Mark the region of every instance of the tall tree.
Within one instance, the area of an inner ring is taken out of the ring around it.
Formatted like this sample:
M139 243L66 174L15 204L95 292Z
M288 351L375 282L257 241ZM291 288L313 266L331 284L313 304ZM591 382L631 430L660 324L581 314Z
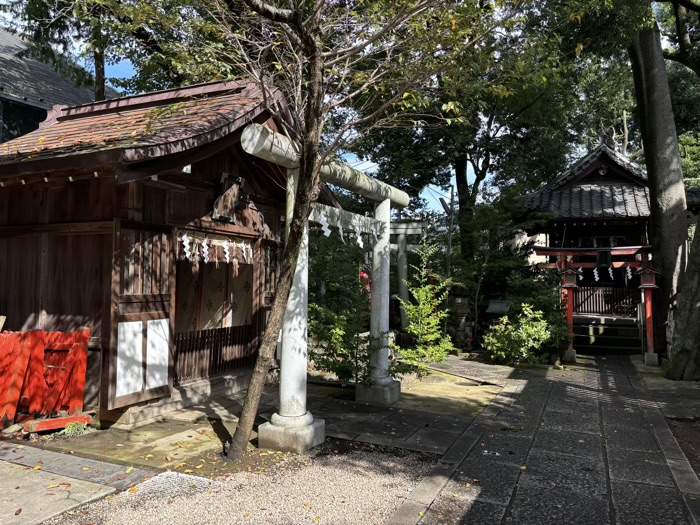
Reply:
M651 207L651 236L654 264L660 272L660 293L655 294L655 348L661 352L666 352L665 326L669 309L674 303L685 272L687 261L687 243L688 225L685 190L681 161L667 75L658 27L654 24L651 28L642 29L634 39L629 51L635 80L635 84L649 184Z
M290 227L275 298L249 386L243 411L228 455L233 459L241 458L246 451L267 372L272 364L296 265L301 241L312 203L318 195L321 167L345 142L375 126L390 124L399 106L409 105L411 93L428 84L459 53L480 41L488 31L487 25L480 25L481 9L477 6L433 0L413 0L405 3L387 0L340 2L333 0L302 2L244 0L216 2L210 6L211 27L223 31L228 46L213 49L259 84L267 95L271 111L278 112L271 89L276 86L286 95L293 124L285 130L298 143L300 159L299 179ZM348 108L351 100L374 110L369 112L357 112ZM473 22L469 29L459 30L457 21L463 18Z

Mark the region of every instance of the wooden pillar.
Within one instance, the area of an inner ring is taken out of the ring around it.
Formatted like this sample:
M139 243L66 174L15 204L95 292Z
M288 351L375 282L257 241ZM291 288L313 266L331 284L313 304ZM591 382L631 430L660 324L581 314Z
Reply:
M573 345L574 337L574 331L573 318L574 312L575 290L573 287L566 288L567 294L567 322L569 326L569 344L567 349L564 354L564 361L576 363L576 352Z
M652 288L644 288L645 308L645 320L647 340L647 353L655 353L654 344L653 315L652 294Z

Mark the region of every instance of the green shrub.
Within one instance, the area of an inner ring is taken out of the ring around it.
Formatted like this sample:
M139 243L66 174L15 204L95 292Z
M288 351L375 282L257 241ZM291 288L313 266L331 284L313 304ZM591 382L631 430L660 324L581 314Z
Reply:
M433 277L430 271L430 259L438 251L438 247L425 245L418 252L420 259L420 266L413 266L415 273L413 281L407 283L413 301L400 300L401 306L405 313L408 321L406 331L412 338L413 344L402 347L396 347L405 366L417 373L419 377L427 374L429 363L442 362L449 353L455 350L451 340L444 332L444 324L449 312L441 307L447 297L452 280Z
M73 437L81 435L88 431L88 426L83 423L79 422L72 422L67 424L65 428L61 430L58 434L62 436L69 437Z
M522 312L512 320L507 316L502 317L497 324L491 327L484 338L484 346L496 363L515 364L537 358L544 344L548 342L552 336L548 323L544 318L542 312L533 310L529 304L522 304Z
M313 365L317 369L335 374L338 379L345 384L352 382L359 383L367 382L369 378L369 337L366 333L362 314L356 312L357 315L337 314L325 307L315 304L309 304L309 357Z

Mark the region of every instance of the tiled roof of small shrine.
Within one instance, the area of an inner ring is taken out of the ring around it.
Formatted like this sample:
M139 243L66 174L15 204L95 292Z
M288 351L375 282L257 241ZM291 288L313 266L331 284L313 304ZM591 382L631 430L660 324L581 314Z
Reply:
M543 188L524 197L524 203L530 209L549 214L561 219L650 217L650 201L646 171L640 166L604 144L600 145ZM617 167L619 171L610 173L609 180L605 180L606 170L599 170L595 180L589 180L589 176L596 166L607 165Z
M602 218L606 217L615 218L650 217L650 203L648 187L643 187L619 184L604 185L600 184L582 184L566 188L558 189L545 189L526 196L526 204L530 208L541 212L555 214L558 218Z
M207 84L69 107L53 109L39 130L0 145L0 166L14 164L32 164L36 161L65 159L73 163L78 156L105 159L124 164L156 158L194 148L215 141L239 129L265 111L262 94L256 85L242 81Z

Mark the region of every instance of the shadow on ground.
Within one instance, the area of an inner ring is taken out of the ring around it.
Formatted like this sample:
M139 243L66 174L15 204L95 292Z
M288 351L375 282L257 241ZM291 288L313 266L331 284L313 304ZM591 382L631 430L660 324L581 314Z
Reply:
M354 402L354 388L312 383L308 384L308 409L317 418L326 420L326 436L359 442L440 454L444 453L482 410L493 400L501 388L493 385L479 385L458 376L437 372L421 381L411 381L402 386L402 400L393 407L373 406ZM129 430L111 428L68 439L46 441L43 445L46 449L127 465L139 465L162 471L170 470L208 477L220 476L241 469L252 471L263 470L284 459L288 455L253 448L247 463L235 468L221 459L221 451L234 433L245 395L241 393L231 397L220 398L173 412L161 420ZM256 427L270 418L276 407L278 396L276 387L267 387L262 399ZM255 433L251 443L257 443Z
M444 466L448 479L426 510L419 497L412 502L410 497L403 507L402 524L531 524L560 523L588 525L619 524L692 524L691 511L700 503L697 478L675 454L669 454L660 439L668 429L627 356L597 356L593 358L582 357L580 365L562 370L546 369L520 369L512 371L503 392L469 430L474 439L465 444L462 459Z

